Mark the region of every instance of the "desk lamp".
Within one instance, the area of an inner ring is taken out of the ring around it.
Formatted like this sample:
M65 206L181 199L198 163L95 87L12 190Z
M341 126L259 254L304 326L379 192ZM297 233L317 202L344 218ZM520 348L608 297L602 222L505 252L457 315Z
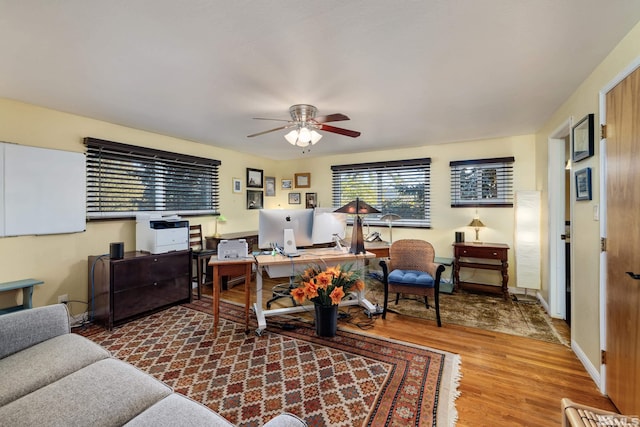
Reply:
M221 214L215 217L215 227L214 236L212 237L219 238L221 237L221 235L218 231L218 222L225 222L228 220Z
M389 229L390 236L389 241L390 244L393 243L392 232L392 222L402 218L398 215L393 213L388 213L379 218L383 221L386 221L388 225Z
M474 243L478 244L482 243L479 239L479 230L481 227L485 227L485 226L480 219L476 216L469 224L470 227L474 227L475 229L475 239Z
M336 210L334 212L351 214L355 214L351 243L350 253L357 254L365 253L364 240L362 229L362 220L360 216L361 214L380 213L380 211L363 201L360 201L358 197L356 199Z

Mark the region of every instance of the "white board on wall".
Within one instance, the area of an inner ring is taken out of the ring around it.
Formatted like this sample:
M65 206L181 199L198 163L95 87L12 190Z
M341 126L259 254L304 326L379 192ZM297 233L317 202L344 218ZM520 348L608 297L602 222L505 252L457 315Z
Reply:
M67 233L86 231L86 184L85 157L84 153L71 152L5 143L1 143L3 152L0 174L3 184L3 208L0 217L3 221L3 225L0 229L4 236L33 235Z

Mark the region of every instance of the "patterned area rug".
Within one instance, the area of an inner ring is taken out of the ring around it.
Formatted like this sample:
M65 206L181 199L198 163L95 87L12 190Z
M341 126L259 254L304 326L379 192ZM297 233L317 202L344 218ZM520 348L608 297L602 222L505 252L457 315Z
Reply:
M514 299L506 302L501 295L468 292L463 290L458 290L452 294L440 293L440 305L442 324L453 324L472 327L568 345L568 343L554 327L551 319L537 300ZM435 308L426 309L424 299L408 295L395 304L395 294L389 296L388 310L399 314L435 320ZM367 297L370 301L383 306L384 300L384 292L382 283L372 278L367 279Z
M110 332L96 326L77 331L108 349L115 356L162 380L177 391L205 404L238 426L257 426L285 411L293 413L306 420L310 426L449 426L455 424L457 417L454 402L457 396L460 358L453 354L343 331L333 338L319 338L308 324L300 323L294 330L268 329L260 336L244 333L242 307L221 301L221 319L217 335L212 329L211 300L204 298L193 303L175 307L126 324Z

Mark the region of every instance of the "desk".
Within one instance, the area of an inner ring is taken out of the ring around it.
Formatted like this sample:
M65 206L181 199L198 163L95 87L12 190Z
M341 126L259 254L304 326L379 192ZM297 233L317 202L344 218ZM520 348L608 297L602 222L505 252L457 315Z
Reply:
M250 299L250 288L252 272L252 266L254 262L254 257L219 260L217 258L211 257L208 265L212 266L213 272L213 302L214 328L217 329L219 318L219 307L222 276L239 276L244 275L245 281L245 332L248 332Z
M266 310L262 306L262 298L263 276L265 272L271 277L289 277L304 269L310 264L317 264L330 266L352 262L357 263L357 267L364 270L364 260L377 257L369 251L363 254L356 255L339 251L334 248L322 248L320 249L309 249L302 251L299 257L287 257L280 255L259 255L255 257L257 266L256 273L256 300L254 307L258 323L256 334L261 335L266 326L266 317L301 312L310 310L309 305L304 305ZM351 292L357 298L343 300L339 306L361 305L371 311L375 311L375 306L364 298L364 292Z
M486 291L501 291L505 300L509 300L508 283L508 245L499 243L468 243L462 242L453 244L455 261L454 264L454 278L456 289L459 287L464 287ZM462 267L490 270L495 270L500 272L502 279L501 287L493 285L463 281L461 282L459 278L459 271Z
M35 285L40 285L44 283L43 281L32 279L25 279L21 280L9 282L0 283L0 292L22 289L23 293L23 304L8 308L0 309L0 314L4 314L15 311L32 308L32 294Z

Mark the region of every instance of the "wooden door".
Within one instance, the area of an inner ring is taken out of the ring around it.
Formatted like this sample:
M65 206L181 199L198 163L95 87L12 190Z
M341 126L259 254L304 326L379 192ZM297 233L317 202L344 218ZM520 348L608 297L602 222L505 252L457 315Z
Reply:
M608 396L623 414L640 414L640 281L631 277L627 272L640 274L640 68L633 72L606 95L607 153L606 179L607 185L607 298L606 306L607 342L606 378Z

